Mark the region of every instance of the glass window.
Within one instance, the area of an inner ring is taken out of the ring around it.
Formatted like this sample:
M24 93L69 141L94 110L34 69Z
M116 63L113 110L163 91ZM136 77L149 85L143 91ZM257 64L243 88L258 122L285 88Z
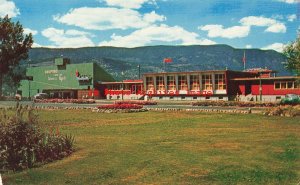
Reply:
M157 76L156 79L157 90L165 90L164 77L162 76Z
M215 74L215 89L218 90L226 90L225 74Z
M188 90L187 81L187 76L185 75L182 75L178 76L178 84L179 90Z
M202 75L202 90L212 90L212 77L209 73L209 75Z
M146 90L154 90L154 86L153 79L152 77L146 77Z
M190 86L191 90L200 90L199 75L190 75Z
M287 87L287 83L285 82L281 82L281 87L279 88L284 89L288 88Z
M287 82L287 87L288 89L292 89L293 87L293 82Z
M167 76L167 86L168 90L176 90L175 76Z
M275 89L280 89L280 82L275 82Z

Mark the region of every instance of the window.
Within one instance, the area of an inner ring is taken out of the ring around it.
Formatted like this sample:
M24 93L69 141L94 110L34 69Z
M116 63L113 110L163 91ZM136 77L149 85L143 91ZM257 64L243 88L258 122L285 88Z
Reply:
M200 90L199 77L199 75L190 75L190 86L191 90Z
M167 76L167 86L168 90L176 90L175 76Z
M280 89L280 82L275 82L275 89Z
M152 77L146 77L146 90L154 90L154 86L153 79Z
M226 90L226 88L225 75L223 74L215 74L215 89L218 90Z
M179 90L188 90L187 83L187 76L183 75L179 75L181 76L178 76L178 82Z
M293 82L289 81L291 82L287 82L287 87L288 89L292 89L294 85L293 86Z
M212 90L212 76L210 75L202 75L202 90Z
M277 81L275 82L274 83L274 87L276 90L285 89L294 89L298 88L297 83L293 81Z
M157 76L156 78L157 90L165 90L164 77L162 76Z

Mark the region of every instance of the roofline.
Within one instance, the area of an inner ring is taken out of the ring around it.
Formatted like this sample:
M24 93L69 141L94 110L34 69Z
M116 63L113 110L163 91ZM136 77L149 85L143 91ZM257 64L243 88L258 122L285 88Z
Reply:
M185 72L185 74L190 73L188 74L195 73L202 73L217 72L228 72L226 71L235 72L239 72L246 73L242 71L225 70L203 70L201 71L189 71L173 72L163 72L149 73L145 73L142 75L154 75L161 74L159 75L170 74L176 74L180 73L184 74Z
M98 84L107 85L122 84L143 84L143 81L138 81L140 82L97 82Z
M274 77L260 78L259 77L255 78L234 78L230 80L237 81L251 81L266 80L282 80L280 79L285 80L300 79L300 77L294 76L282 76L278 77Z

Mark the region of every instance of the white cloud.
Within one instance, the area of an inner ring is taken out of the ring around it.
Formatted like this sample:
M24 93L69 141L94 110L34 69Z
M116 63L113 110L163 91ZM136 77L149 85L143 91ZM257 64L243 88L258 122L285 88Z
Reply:
M142 15L137 11L129 9L107 8L98 8L80 7L82 8L72 9L66 14L62 16L54 16L54 20L58 22L63 23L69 25L74 25L82 28L94 30L122 29L135 28L137 29L145 27L155 22L165 20L165 17L152 12L148 14Z
M13 1L5 0L0 0L0 17L3 17L7 15L10 17L17 17L15 16L20 15L19 9L16 7L14 2Z
M267 50L274 50L278 52L282 52L284 47L286 46L282 43L273 43L273 44L266 46L260 49Z
M297 19L297 15L295 14L290 14L292 15L288 15L287 18L289 22L292 22Z
M156 4L155 0L105 0L106 4L109 6L114 6L130 9L137 9L141 8L141 7L144 3L155 4Z
M276 1L283 2L290 4L295 4L300 2L299 0L278 0Z
M42 45L35 43L34 42L32 46L33 48L42 47Z
M88 36L89 35L85 32L81 32L77 30L68 30L66 31L58 29L52 28L48 28L42 31L42 35L49 39L52 43L53 41L54 46L49 46L51 47L64 48L76 48L81 47L94 46L94 44Z
M108 41L104 41L99 44L101 46L107 46L130 47L134 47L150 45L154 42L158 41L159 42L163 42L167 43L178 42L183 45L195 45L193 44L208 45L215 44L215 42L207 39L199 39L198 33L190 32L178 26L170 27L166 25L161 25L159 26L153 25L148 27L137 30L126 36L122 36L114 34L111 37L112 40Z
M267 27L266 32L281 33L285 33L286 31L286 26L282 23L274 19L268 18L266 18L262 16L250 16L242 18L239 22L243 25L246 26L254 26Z
M245 46L247 49L253 48L251 47L253 46L249 44Z
M38 32L38 31L30 29L31 28L24 28L24 34L27 34L27 36L30 32L32 35L36 35Z
M208 31L208 37L220 37L232 39L233 38L240 38L248 36L248 35L250 31L250 26L235 26L227 28L223 28L223 26L221 25L204 25L206 26L201 26L197 28L203 31Z
M285 33L286 31L286 26L282 23L276 23L270 26L265 30L266 32L281 33Z
M156 14L155 11L150 12L152 13L148 13L144 15L143 20L149 23L154 23L158 21L159 21L161 22L166 20L166 17L165 16Z

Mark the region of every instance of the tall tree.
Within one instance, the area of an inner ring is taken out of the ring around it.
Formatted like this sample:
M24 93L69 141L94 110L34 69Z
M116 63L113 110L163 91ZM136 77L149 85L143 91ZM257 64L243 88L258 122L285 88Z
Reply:
M292 42L285 47L283 52L284 54L287 58L286 66L288 70L295 71L299 77L300 75L300 29L298 32L298 35L295 41Z
M32 34L26 35L22 32L24 32L22 25L19 22L19 21L15 23L10 20L12 19L7 16L3 18L0 17L0 98L2 95L2 91L3 79L4 75L8 74L14 74L10 72L19 64L20 60L24 60L28 58L28 52L31 47L33 43Z

